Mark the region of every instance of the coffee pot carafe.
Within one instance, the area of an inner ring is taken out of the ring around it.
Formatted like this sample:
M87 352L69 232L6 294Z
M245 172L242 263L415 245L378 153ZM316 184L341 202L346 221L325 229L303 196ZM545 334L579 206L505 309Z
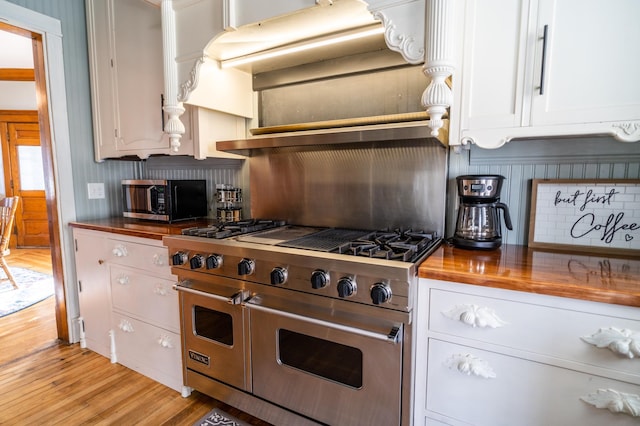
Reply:
M456 177L458 193L460 200L455 233L451 241L456 247L475 249L494 249L501 246L501 224L499 210L502 210L507 229L512 230L512 225L507 205L499 201L502 183L505 178L499 175L465 175Z

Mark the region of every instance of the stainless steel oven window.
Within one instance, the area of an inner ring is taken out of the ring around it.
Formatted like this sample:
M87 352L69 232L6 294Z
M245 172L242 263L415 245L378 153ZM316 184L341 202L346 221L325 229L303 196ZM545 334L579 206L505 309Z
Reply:
M230 347L234 345L233 334L233 320L231 315L194 304L193 309L194 335L201 337L217 342Z
M361 388L363 383L363 355L361 350L345 345L310 336L285 329L278 329L278 356L281 363L307 373L320 377L357 389Z

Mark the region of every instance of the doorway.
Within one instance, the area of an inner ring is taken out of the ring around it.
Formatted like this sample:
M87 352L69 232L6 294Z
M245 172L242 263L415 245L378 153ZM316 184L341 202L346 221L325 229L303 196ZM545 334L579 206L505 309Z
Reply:
M55 66L51 66L48 71L45 66L45 54L48 59L53 51L59 51L61 47L56 39L49 36L49 32L44 33L51 51L45 52L42 33L33 32L23 28L0 22L0 30L30 39L33 58L33 76L35 83L37 106L37 120L25 123L15 122L6 124L7 132L3 137L3 145L6 139L7 149L2 151L6 178L8 165L12 170L9 174L9 180L17 178L21 180L16 195L24 195L23 204L33 204L31 198L37 199L37 196L44 196L44 203L46 214L47 239L50 246L55 293L55 315L58 338L66 342L71 341L67 315L66 294L63 270L63 252L67 251L65 237L60 230L58 198L54 165L54 158L60 161L60 154L53 149L51 120L58 125L62 118L49 110L49 95L57 97L62 85L60 81L52 82L52 87L47 87L47 78L53 72L61 71ZM26 167L22 168L18 165L24 161L33 163L36 152L41 154L38 166L42 172L42 179L36 184L30 180L33 171ZM42 216L36 217L34 222L30 212L33 206L28 206L21 219L23 231L39 221L42 226ZM26 21L36 18L30 11L21 8L10 11ZM42 237L43 231L23 232L23 238L32 233ZM15 180L13 186L9 183L7 195L17 190ZM42 201L36 201L35 204L42 206ZM24 77L24 73L16 73L20 77ZM11 155L17 157L12 163ZM66 122L66 111L62 112ZM25 241L35 242L28 237ZM64 132L68 129L64 123ZM51 27L56 27L54 22Z
M48 215L46 206L44 170L37 111L0 111L0 136L6 196L19 196L21 200L18 206L15 222L15 232L11 239L10 247L14 248L41 247L50 247L50 236L48 226Z

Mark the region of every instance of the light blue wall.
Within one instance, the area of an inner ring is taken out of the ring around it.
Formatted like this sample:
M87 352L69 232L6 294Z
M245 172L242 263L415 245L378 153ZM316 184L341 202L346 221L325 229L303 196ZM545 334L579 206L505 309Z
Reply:
M13 3L60 20L63 36L64 67L66 88L73 175L73 188L63 189L74 191L76 203L76 214L78 220L103 217L120 213L121 207L120 180L124 177L134 177L138 169L137 162L121 161L109 161L97 164L94 159L88 58L84 0L7 0ZM101 200L88 200L87 184L93 182L104 182L106 197Z
M625 143L616 141L608 137L594 138L569 138L542 140L513 141L496 150L487 150L474 147L459 154L450 153L449 170L447 215L447 235L450 236L454 233L458 199L456 188L456 176L468 174L498 174L506 177L500 199L509 206L514 229L510 232L503 227L503 242L513 244L526 244L528 240L528 226L530 214L531 186L531 179L640 179L640 143Z

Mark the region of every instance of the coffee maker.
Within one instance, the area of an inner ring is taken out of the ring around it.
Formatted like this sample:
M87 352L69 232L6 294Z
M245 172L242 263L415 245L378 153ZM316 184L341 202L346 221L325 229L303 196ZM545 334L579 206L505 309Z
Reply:
M456 177L458 193L460 201L455 233L452 239L453 246L470 249L483 249L488 250L495 249L501 246L501 223L498 211L502 209L506 228L512 231L512 225L507 205L500 202L500 193L504 177L500 175L465 175Z

